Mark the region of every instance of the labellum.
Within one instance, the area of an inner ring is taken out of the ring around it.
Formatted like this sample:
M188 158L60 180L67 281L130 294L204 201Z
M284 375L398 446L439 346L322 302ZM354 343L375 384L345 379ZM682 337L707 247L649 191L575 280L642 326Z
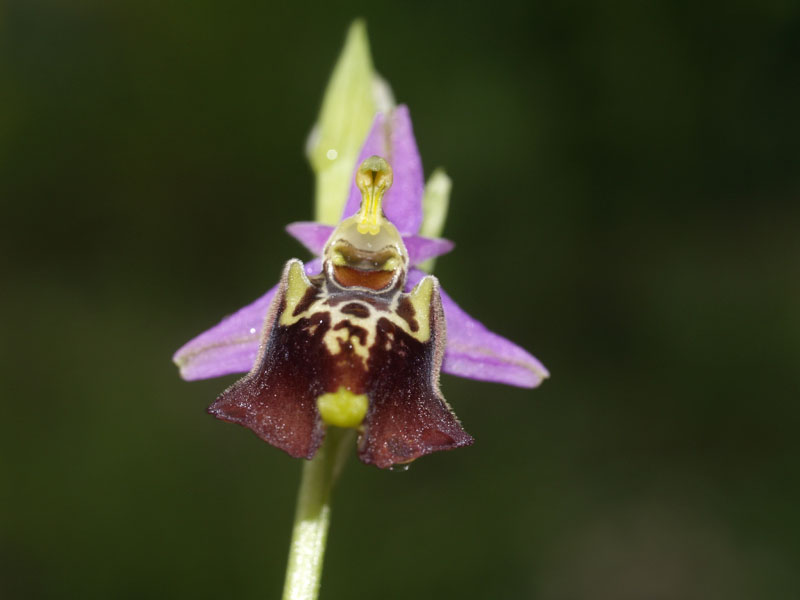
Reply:
M308 277L301 260L288 261L264 322L258 356L250 372L219 396L208 410L218 418L248 427L264 440L295 457L312 458L323 441L327 426L352 427L359 431L358 452L361 461L385 468L407 463L423 455L472 444L473 440L463 429L439 391L439 376L445 349L445 320L437 278L427 274L410 292L403 292L410 266L409 255L400 233L382 212L382 197L392 184L392 170L387 161L377 155L365 159L356 173L356 183L361 193L361 209L336 227L325 245L322 256L322 273Z

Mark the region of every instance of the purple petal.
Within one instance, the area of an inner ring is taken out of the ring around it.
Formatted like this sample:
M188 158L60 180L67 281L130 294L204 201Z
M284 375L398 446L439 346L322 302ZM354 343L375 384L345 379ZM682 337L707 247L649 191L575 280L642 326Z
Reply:
M393 171L393 185L385 194L383 205L385 215L397 228L401 234L414 234L418 232L422 222L422 198L424 186L422 163L419 155L407 106L400 105L387 117L381 114L377 115L360 154L357 165L372 155L380 155L388 161ZM342 218L350 217L358 211L361 201L361 194L353 180L349 197Z
M530 388L537 387L550 373L534 356L512 342L490 331L486 327L463 311L444 290L440 288L441 297L447 325L447 340L442 370L447 373L467 378L501 383ZM409 273L405 288L410 289L426 275L417 269L412 269Z
M419 264L427 260L450 252L455 245L452 241L440 238L429 238L413 235L407 235L402 238L408 250L411 265ZM334 227L313 222L297 222L287 225L286 231L305 246L312 253L317 256L321 255L325 244L333 231Z
M250 371L258 353L261 331L266 314L277 289L276 285L258 299L224 319L218 324L188 342L175 353L173 361L179 366L181 377L187 380L197 380ZM315 259L305 264L306 273L310 275L320 272L322 261Z
M286 231L297 240L315 256L320 256L327 241L335 227L314 222L295 222L286 226Z
M454 247L454 243L450 240L439 238L430 238L412 235L402 237L408 251L410 263L412 265L417 265L427 260L450 252Z

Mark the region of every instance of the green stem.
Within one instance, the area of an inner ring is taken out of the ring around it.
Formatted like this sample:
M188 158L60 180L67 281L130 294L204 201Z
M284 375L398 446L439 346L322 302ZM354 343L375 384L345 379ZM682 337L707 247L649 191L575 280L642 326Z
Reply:
M316 600L319 591L323 560L330 518L330 499L332 489L352 446L355 431L351 429L342 429L335 427L329 427L323 444L313 459L303 465L284 587L283 600Z

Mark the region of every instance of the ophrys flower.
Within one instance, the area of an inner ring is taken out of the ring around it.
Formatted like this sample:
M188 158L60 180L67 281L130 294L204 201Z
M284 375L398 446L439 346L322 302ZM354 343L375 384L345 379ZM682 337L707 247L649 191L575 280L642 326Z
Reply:
M199 379L240 372L250 373L222 394L209 411L220 418L247 426L265 440L296 457L311 458L322 441L327 424L360 428L359 458L382 467L404 463L431 452L471 444L472 438L463 430L438 391L439 370L459 376L533 388L548 376L547 370L525 350L489 330L467 314L439 287L438 281L414 266L452 249L452 242L416 235L422 223L422 168L406 106L399 106L386 116L378 115L361 152L361 161L342 220L336 228L318 223L294 223L286 229L318 257L304 265L298 260L289 261L279 284L255 301L183 346L174 357L184 379Z

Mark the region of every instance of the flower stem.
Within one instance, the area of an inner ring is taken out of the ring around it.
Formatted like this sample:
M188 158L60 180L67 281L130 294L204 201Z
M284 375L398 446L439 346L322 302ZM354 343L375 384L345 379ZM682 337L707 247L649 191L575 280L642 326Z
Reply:
M319 589L324 555L330 518L330 501L332 489L340 473L352 444L355 431L351 429L341 429L337 427L329 427L323 444L313 459L304 463L300 484L283 594L283 600L317 600Z

